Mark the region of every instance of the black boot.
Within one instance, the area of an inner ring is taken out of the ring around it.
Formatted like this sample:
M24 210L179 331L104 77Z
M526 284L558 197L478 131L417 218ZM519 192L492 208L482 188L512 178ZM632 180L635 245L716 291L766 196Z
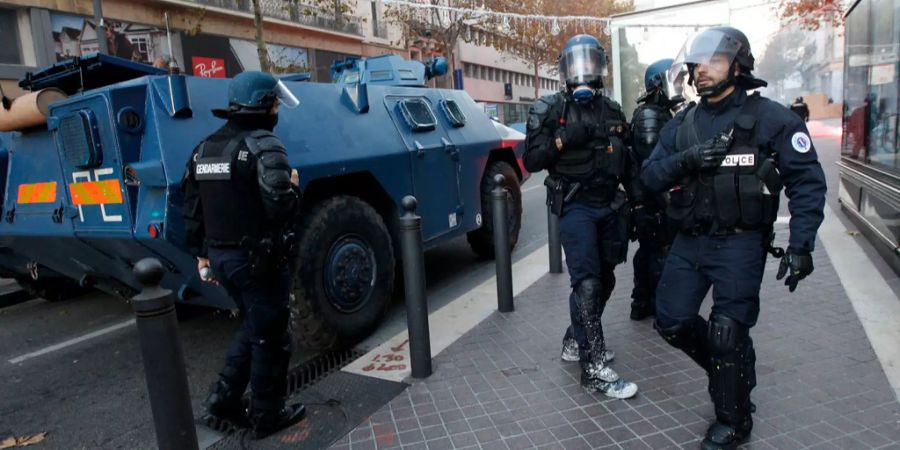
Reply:
M631 304L630 320L640 321L655 314L655 309L653 301L640 301L634 300Z
M746 419L736 426L731 425L718 421L712 424L708 429L705 437L701 443L701 450L732 450L736 448L749 437L753 425L751 416L747 416Z
M220 420L226 421L239 428L248 428L250 425L247 415L246 409L241 399L241 393L231 387L227 381L221 379L211 386L209 394L205 403L209 414Z
M256 440L262 439L274 433L290 426L302 420L305 416L305 406L299 402L295 404L288 405L278 409L255 409L251 415L252 431L252 437Z

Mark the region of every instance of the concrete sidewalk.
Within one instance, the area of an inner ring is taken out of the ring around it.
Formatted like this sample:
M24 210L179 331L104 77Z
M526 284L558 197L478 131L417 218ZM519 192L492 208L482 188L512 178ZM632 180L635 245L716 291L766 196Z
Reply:
M647 320L638 323L628 319L632 273L630 261L617 269L618 285L604 315L604 328L610 347L618 353L613 366L624 379L636 382L641 390L635 398L623 401L586 393L579 385L579 371L576 363L563 363L559 358L561 338L568 323L568 275L546 275L516 297L516 311L508 314L493 313L434 358L435 373L425 381L410 381L411 386L333 445L337 449L410 448L565 448L695 448L714 416L704 373L683 354L664 343ZM756 345L758 384L752 395L758 408L753 433L745 448L771 449L817 448L821 449L900 448L900 405L854 307L822 243L814 254L816 271L792 295L775 277L778 263L770 258L762 288L763 305L759 323L751 332ZM779 224L781 237L786 236L786 227Z

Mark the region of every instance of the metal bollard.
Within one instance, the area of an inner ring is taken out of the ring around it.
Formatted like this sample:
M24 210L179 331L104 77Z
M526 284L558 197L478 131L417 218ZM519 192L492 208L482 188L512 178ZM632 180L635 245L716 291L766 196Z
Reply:
M400 218L400 239L403 267L409 341L411 372L413 378L426 378L433 373L432 364L424 267L424 259L421 232L421 219L415 212L417 205L417 199L412 196L407 196L402 199L401 205L405 212Z
M508 224L507 193L503 185L505 178L501 173L494 176L495 188L491 191L494 238L495 258L497 282L498 308L499 312L510 312L514 310L511 262Z
M547 208L548 222L549 266L549 273L562 273L562 248L560 238L560 217L552 213L549 204Z
M162 449L198 450L198 444L181 342L178 337L174 298L170 290L161 288L159 284L164 274L163 265L156 258L144 258L135 265L134 274L143 287L143 291L132 299L142 354L158 446Z

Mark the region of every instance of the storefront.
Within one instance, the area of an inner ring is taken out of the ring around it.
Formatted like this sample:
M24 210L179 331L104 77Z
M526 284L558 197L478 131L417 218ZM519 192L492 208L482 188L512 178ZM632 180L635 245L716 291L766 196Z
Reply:
M900 148L898 144L898 108L900 104L900 78L898 74L898 56L900 52L900 0L859 0L852 4L845 18L845 59L842 157L840 164L840 199L843 211L860 225L862 231L896 270L900 273Z

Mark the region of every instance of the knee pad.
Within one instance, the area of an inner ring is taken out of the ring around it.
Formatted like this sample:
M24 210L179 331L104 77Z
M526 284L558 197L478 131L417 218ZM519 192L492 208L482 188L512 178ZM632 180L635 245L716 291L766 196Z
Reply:
M719 314L714 314L710 316L708 335L708 342L710 351L714 357L721 357L741 351L744 347L749 336L749 327L729 317Z
M575 289L576 295L582 300L590 300L600 298L601 294L602 294L603 284L599 278L586 278L577 285Z
M694 346L699 342L704 340L706 330L708 326L706 320L699 316L689 320L679 322L670 327L661 327L658 323L654 323L654 327L661 336L671 345L676 348L683 349L689 348Z

